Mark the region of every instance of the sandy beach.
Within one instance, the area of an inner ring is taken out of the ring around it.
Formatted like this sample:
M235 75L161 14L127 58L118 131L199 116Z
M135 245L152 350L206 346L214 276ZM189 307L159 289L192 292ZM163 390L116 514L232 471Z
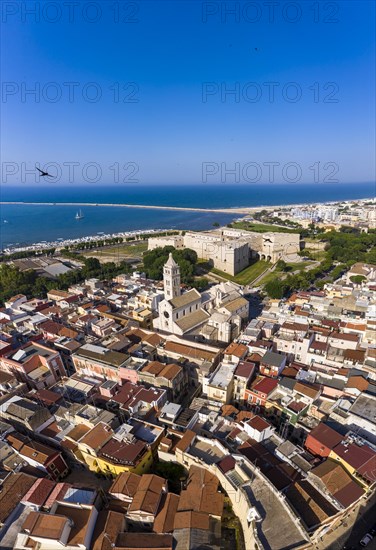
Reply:
M354 203L358 203L369 199L353 199L355 200L322 202L318 203L310 203L266 206L261 205L257 206L252 206L221 208L210 208L188 207L153 205L152 205L105 203L79 202L37 202L15 201L0 201L0 205L19 205L52 206L92 207L136 208L141 209L148 209L174 211L212 212L216 213L233 214L241 214L246 215L262 210L271 211L275 210L297 208L310 206L318 204L332 204L345 203L349 204Z
M218 208L218 209L191 207L166 206L150 205L128 204L102 203L94 203L82 202L78 203L64 202L53 203L49 202L17 202L6 201L0 203L5 205L19 205L52 206L58 205L59 206L86 207L101 207L128 208L151 209L159 210L182 211L212 212L234 214L247 214L253 211L257 211L264 207L250 207L226 208ZM267 209L274 209L277 207L269 207L264 208Z

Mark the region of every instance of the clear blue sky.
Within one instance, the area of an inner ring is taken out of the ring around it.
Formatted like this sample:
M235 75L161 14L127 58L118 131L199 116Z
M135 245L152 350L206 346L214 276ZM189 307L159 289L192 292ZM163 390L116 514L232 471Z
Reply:
M156 1L124 2L77 0L71 10L60 2L2 2L2 47L2 162L25 162L31 169L37 162L42 166L49 162L80 162L80 168L87 162L98 162L103 168L103 180L110 179L109 165L135 163L139 166L138 180L147 183L200 183L203 162L225 163L229 167L235 163L296 162L308 173L308 167L316 161L338 163L340 182L372 181L375 177L374 149L375 37L375 3L371 1L318 2L320 13L312 11L313 1L294 2L300 11L282 12L283 0L276 6L273 23L264 2L254 2L260 13L244 9L247 2ZM274 104L269 101L267 82L277 82ZM136 83L121 92L117 103L114 84ZM40 17L22 12L25 5L30 9L39 4ZM97 89L103 94L99 101L90 102L82 97L85 92L91 99ZM240 93L237 100L224 92L236 85ZM208 81L212 93L203 102L203 87ZM70 103L67 82L75 82L74 95ZM34 87L40 85L37 99L24 91ZM292 97L299 90L302 98L294 103L287 100L286 93ZM225 5L239 10L236 15L226 14ZM252 101L258 87L261 94L259 101ZM118 5L120 22L111 8ZM328 96L337 99L336 103L322 101ZM62 96L57 102L50 101L57 92ZM95 87L85 88L88 82L95 82ZM336 84L325 90L324 85L329 82ZM283 87L290 82L297 84L287 89ZM56 4L62 5L60 13L56 12ZM122 102L127 97L138 102ZM17 182L17 176L7 181Z

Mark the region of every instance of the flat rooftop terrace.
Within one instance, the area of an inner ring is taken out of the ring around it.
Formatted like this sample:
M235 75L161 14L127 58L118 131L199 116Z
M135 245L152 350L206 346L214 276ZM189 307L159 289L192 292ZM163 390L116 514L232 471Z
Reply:
M203 441L198 440L194 442L191 446L188 453L200 459L207 464L213 464L219 462L225 455L216 445Z
M257 534L262 544L264 550L281 550L287 548L292 548L304 543L304 539L295 522L279 499L263 480L256 477L251 482L243 486L251 503L255 507L262 518L262 522L256 522Z
M233 375L237 365L231 364L221 364L219 368L215 372L213 376L210 381L210 385L213 386L224 389L228 386L231 381Z

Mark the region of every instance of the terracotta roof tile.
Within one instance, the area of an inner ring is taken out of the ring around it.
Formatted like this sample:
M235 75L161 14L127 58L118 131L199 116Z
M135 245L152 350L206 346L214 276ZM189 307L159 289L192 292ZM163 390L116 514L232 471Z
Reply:
M168 493L162 505L155 518L153 526L153 531L159 533L168 533L172 532L174 528L174 524L175 516L178 506L179 500L179 496L172 493Z
M129 472L123 472L117 477L109 489L109 493L115 494L122 494L128 497L133 498L136 492L142 476Z

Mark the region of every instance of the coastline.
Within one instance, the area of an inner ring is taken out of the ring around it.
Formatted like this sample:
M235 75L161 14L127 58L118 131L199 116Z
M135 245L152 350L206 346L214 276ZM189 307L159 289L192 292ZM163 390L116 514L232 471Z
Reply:
M102 240L119 237L136 237L142 235L152 235L171 231L171 229L158 229L140 230L142 229L134 231L128 231L113 233L99 233L95 235L90 235L72 239L59 239L55 241L43 241L20 247L12 247L4 248L5 253L9 254L17 252L44 250L51 248L55 248L57 250L63 249L65 246Z
M263 205L247 207L211 208L187 207L152 205L127 204L123 203L119 204L115 203L65 202L7 201L0 201L0 205L49 206L93 207L97 208L105 207L118 208L164 210L167 211L183 211L209 213L218 213L234 215L234 220L238 216L245 217L261 210L269 211L296 208L300 208L326 206L336 204L344 204L348 205L372 201L376 201L374 197L360 199L338 200L319 202L310 202L279 205ZM150 235L161 232L165 232L173 230L172 228L168 229L141 229L124 231L110 233L103 232L75 238L60 239L49 241L43 241L31 243L23 246L14 246L4 247L3 252L9 254L17 252L36 251L51 248L61 249L68 245L90 242L105 239L120 237L126 238L136 236L141 234Z
M296 203L280 205L264 205L239 207L219 208L182 207L176 206L150 205L145 205L125 203L103 203L81 202L44 202L22 201L0 201L0 205L14 205L37 206L61 206L84 207L100 207L123 208L149 209L174 211L208 212L230 214L247 214L259 211L260 209L268 211L275 210L314 206L322 206L334 204L345 204L358 203L366 201L375 200L374 196L368 198L344 200L337 200L321 202L314 202Z

